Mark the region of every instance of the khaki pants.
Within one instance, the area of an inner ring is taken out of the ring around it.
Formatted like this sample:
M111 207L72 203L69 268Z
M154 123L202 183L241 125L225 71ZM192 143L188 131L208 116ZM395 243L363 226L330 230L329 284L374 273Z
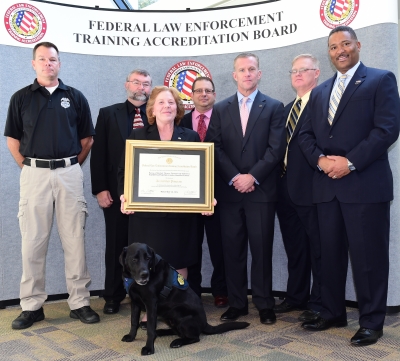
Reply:
M60 168L53 170L46 168L36 168L34 159L31 166L23 166L20 178L20 198L18 215L22 239L22 264L23 272L20 287L20 303L23 311L33 311L39 309L47 298L45 290L45 264L54 210L56 215L58 230L64 251L65 271L67 290L69 294L68 303L71 310L90 305L90 295L87 286L90 282L90 278L86 265L84 242L84 230L87 211L86 202L83 193L83 174L79 164L71 165L68 159L66 168Z

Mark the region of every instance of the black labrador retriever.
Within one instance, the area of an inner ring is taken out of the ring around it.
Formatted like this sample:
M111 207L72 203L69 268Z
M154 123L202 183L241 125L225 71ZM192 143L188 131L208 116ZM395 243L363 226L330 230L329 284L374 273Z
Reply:
M188 285L186 280L180 275L164 260L159 256L155 254L154 250L145 244L139 243L134 243L124 249L120 257L120 262L123 267L123 274L125 285L131 299L131 328L129 333L121 339L125 342L131 342L136 338L141 308L144 303L147 314L147 342L141 351L141 355L149 355L154 353L154 342L157 336L172 335L176 334L180 337L170 343L170 348L176 348L201 341L199 337L201 333L208 334L218 334L232 330L243 329L250 325L246 322L231 322L213 326L208 324L205 312L200 299ZM157 316L161 316L171 329L156 330Z

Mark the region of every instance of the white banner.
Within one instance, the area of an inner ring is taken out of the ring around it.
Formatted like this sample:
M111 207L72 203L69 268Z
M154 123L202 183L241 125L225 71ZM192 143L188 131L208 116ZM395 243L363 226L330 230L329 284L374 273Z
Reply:
M114 11L77 8L34 1L19 3L14 0L1 0L0 13L4 15L4 23L1 30L0 43L6 45L32 47L39 41L52 41L64 52L99 55L120 56L194 56L243 52L282 47L327 36L331 28L343 24L357 29L380 23L397 23L397 0L305 0L301 1L285 0L224 9L211 9L195 11L177 12Z

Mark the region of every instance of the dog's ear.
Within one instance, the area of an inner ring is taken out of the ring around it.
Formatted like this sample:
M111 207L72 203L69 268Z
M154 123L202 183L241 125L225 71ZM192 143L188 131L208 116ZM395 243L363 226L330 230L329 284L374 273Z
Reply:
M119 261L122 266L123 270L122 269L122 274L123 276L128 278L130 277L128 273L127 275L125 260L126 259L127 247L124 247L122 252L119 258Z
M155 272L156 260L155 253L153 249L151 247L147 246L147 251L150 257L149 266L149 268L151 272Z

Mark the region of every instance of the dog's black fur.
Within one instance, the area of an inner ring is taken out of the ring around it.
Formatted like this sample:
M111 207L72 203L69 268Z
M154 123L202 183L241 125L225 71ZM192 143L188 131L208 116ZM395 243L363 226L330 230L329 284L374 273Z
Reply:
M129 295L131 299L131 328L129 333L121 339L125 342L131 342L136 338L142 302L145 306L147 314L147 342L141 351L141 355L149 355L154 353L154 342L157 336L172 335L176 334L180 337L170 344L171 349L189 344L199 342L200 333L209 334L217 334L233 330L246 328L250 324L246 322L231 322L213 326L208 324L205 312L200 299L192 289L183 290L173 287L167 298L160 296L169 276L170 265L161 258L156 265L156 256L154 250L145 244L139 243L133 243L123 251L120 257L120 261L123 267L123 277L130 278L134 280L129 289ZM171 329L156 330L157 316L161 316Z

